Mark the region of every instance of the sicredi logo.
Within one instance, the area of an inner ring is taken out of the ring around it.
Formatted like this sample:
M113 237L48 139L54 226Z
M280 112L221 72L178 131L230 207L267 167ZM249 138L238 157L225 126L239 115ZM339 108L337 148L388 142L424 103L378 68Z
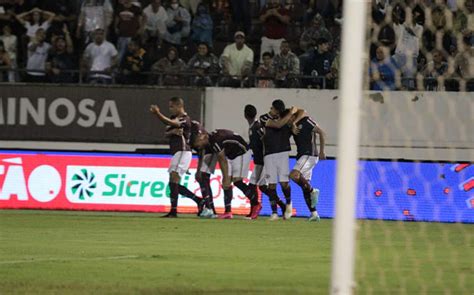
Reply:
M167 185L169 176L166 168L126 167L85 166L84 166L67 166L66 198L73 203L106 204L139 205L160 205L169 203L167 196L169 194Z
M28 201L30 196L38 202L49 202L56 198L58 195L62 186L61 175L55 167L48 165L41 165L35 168L26 176L22 158L18 157L14 158L1 159L0 170L0 184L3 177L3 184L0 189L0 200L9 200L16 197L20 201Z

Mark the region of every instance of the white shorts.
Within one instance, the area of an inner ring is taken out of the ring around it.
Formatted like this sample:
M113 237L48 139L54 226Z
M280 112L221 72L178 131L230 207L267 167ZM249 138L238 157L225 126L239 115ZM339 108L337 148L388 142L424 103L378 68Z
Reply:
M264 166L265 180L267 184L276 184L279 182L289 182L289 153L287 150L286 152L282 152L268 155L264 156Z
M303 155L297 161L293 169L299 171L303 177L307 180L311 180L313 168L315 167L319 160L319 156L315 156Z
M259 185L257 186L264 185L265 185L264 170L264 166L262 165L254 165L254 168L252 172L250 180L250 184Z
M252 157L252 154L251 149L244 154L240 156L239 156L232 160L228 160L229 172L229 176L235 178L247 178L248 176L250 162Z
M218 158L217 154L213 153L211 154L205 154L202 159L201 162L201 166L199 171L202 172L210 174L213 174L215 171L216 164L218 160Z
M168 171L169 173L174 172L178 173L182 177L188 170L190 166L192 158L192 152L190 151L179 151L174 154L171 160L171 162Z

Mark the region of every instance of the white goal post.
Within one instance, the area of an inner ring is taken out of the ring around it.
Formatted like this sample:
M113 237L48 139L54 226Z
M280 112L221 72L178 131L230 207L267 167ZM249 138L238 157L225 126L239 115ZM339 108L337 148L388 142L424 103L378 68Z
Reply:
M363 54L365 46L366 16L367 3L362 0L344 0L342 36L341 82L340 93L340 117L338 138L336 201L336 208L333 232L331 287L331 294L352 294L354 286L355 237L355 212L357 169L359 137L359 125L360 103L362 98L363 70Z

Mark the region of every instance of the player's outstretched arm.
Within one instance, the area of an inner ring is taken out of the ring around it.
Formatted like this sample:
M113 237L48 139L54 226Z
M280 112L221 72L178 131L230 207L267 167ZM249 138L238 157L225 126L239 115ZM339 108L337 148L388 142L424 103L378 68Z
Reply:
M292 119L289 121L291 121L295 124L301 120L302 119L308 116L308 113L303 109L297 109L296 113L294 114Z
M319 159L322 160L326 159L325 150L324 151L325 146L326 134L322 128L317 124L316 125L314 128L314 132L318 134L319 135L320 147L319 155Z
M162 114L159 107L155 105L151 105L150 108L150 112L151 112L157 115L157 116L160 120L160 121L166 125L168 125L174 127L181 127L181 124L177 121L173 120Z
M297 108L293 107L291 107L290 111L282 118L281 118L277 120L268 120L266 123L266 127L278 129L281 128L289 123L293 115L297 112Z

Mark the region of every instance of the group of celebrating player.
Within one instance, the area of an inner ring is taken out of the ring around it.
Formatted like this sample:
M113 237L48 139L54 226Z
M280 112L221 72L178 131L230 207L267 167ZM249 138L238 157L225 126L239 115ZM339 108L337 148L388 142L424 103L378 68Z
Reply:
M294 107L287 109L283 101L279 99L273 101L269 112L260 116L257 121L257 109L252 105L245 105L244 115L249 124L249 143L235 132L224 129L217 129L209 134L198 121L193 121L186 113L183 100L178 97L172 97L169 102L170 117L165 116L155 104L149 108L167 127L166 134L170 143L170 150L173 155L169 168L170 178L169 183L171 207L170 212L163 217L172 218L177 216L178 195L182 195L195 201L198 207L198 215L207 218L233 219L231 204L233 196L232 184L241 190L250 201L251 209L246 218L257 219L262 208L258 196L258 189L269 197L272 213L269 220L279 220L277 209L281 208L283 219L292 218L291 187L289 183L290 178L302 189L306 204L310 212L309 221L319 221L320 218L316 210L320 190L311 186L312 170L320 159L325 159L324 149L325 133L315 121L309 116L305 110ZM211 173L212 175L218 162L222 172L222 186L224 193L225 213L218 216L214 207L212 191L210 185ZM192 158L191 148L196 150L199 156L197 171L195 177L200 186L202 197L198 197L180 183L181 177L188 171ZM291 150L290 139L292 135L297 148L297 162L290 173L289 169L289 154ZM254 162L254 168L248 185L243 181L248 175L252 153ZM278 182L285 197L285 203L280 199L276 190ZM319 136L320 149L318 153L316 140Z

